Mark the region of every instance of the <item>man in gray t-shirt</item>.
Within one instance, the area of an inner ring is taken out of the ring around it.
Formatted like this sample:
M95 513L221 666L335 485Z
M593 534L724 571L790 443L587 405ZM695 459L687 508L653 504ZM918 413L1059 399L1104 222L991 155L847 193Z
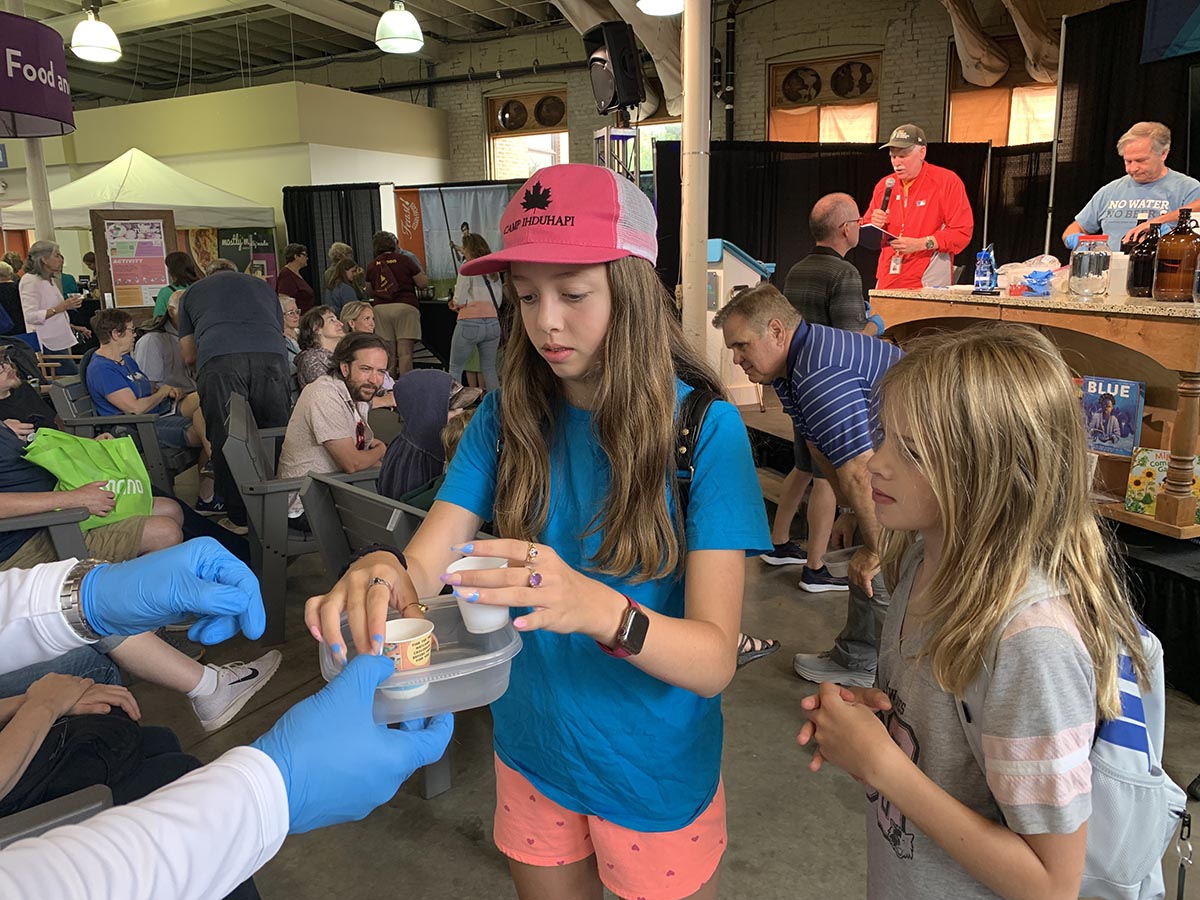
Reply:
M1200 181L1166 167L1165 161L1170 149L1171 135L1167 126L1154 122L1139 122L1118 140L1117 149L1124 162L1127 174L1100 188L1063 234L1064 244L1073 251L1081 234L1106 234L1111 251L1119 251L1122 243L1139 239L1149 224L1161 224L1165 232L1177 222L1180 208L1197 209L1200 205ZM1142 228L1135 227L1140 213L1148 213L1149 219Z
M230 520L237 525L246 525L246 510L223 454L227 433L225 428L231 396L236 393L246 398L258 428L286 426L291 406L287 355L281 309L277 294L265 280L237 272L231 261L215 260L212 273L189 287L182 297L179 320L179 331L184 362L195 367L202 410L212 451L217 495L224 500Z

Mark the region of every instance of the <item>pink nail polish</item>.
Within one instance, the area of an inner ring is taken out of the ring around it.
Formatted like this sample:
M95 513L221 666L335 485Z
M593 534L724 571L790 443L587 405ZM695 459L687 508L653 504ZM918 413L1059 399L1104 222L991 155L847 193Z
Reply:
M317 626L310 626L310 632L314 638L318 643L323 643L323 639L320 631Z

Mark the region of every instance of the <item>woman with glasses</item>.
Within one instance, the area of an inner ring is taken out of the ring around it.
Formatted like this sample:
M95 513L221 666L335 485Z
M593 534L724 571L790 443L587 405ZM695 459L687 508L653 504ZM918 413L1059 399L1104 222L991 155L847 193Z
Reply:
M88 329L71 325L67 312L79 308L84 300L81 294L73 294L66 298L60 293L57 280L61 275L64 260L58 244L48 241L38 241L31 246L19 286L22 310L26 325L32 327L38 338L42 351L53 354L72 354L80 335L90 337L91 333ZM74 375L79 372L74 360L64 358L58 361L57 375Z
M297 381L296 360L301 351L297 338L299 329L300 313L294 298L284 294L280 294L279 299L283 320L283 331L287 353L287 360L291 398L293 405L299 393L299 385Z
M327 373L332 360L332 352L346 331L334 310L324 306L318 306L311 309L301 317L299 324L298 343L301 351L295 359L296 377L300 389Z
M313 289L305 279L300 275L300 271L308 266L309 257L307 249L303 244L291 243L284 248L285 265L276 278L276 288L278 292L295 298L298 306L302 313L313 308L315 301Z

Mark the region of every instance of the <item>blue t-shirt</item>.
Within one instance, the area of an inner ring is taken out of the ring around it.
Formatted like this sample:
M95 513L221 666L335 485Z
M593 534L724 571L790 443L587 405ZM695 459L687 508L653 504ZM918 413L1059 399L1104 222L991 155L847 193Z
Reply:
M674 831L692 822L711 802L719 782L723 727L719 697L707 698L668 684L603 651L587 636L536 631L523 634L523 650L513 661L508 691L492 705L496 753L504 763L522 774L554 802L579 813L599 816L631 829L652 832ZM564 405L551 442L551 504L547 524L537 540L552 547L568 565L627 595L646 608L675 617L684 617L684 583L669 577L632 585L628 580L586 571L601 543L601 534L582 535L601 508L610 483L610 464L594 433L591 412ZM733 406L719 401L711 407L699 437L685 525L688 550L733 549L756 554L771 546L763 501L743 423ZM489 392L463 436L437 499L465 508L486 520L493 520L498 428L497 391ZM679 398L691 390L678 382Z
M0 493L15 492L40 493L53 491L57 484L57 478L47 470L29 461L24 458L25 442L20 439L6 426L0 424ZM6 561L40 529L24 529L0 534L0 562Z
M114 405L107 399L108 395L125 388L131 389L137 399L150 396L155 388L130 355L126 354L120 364L96 352L92 357L87 369L86 378L88 390L92 397L96 412L99 416L123 415L124 411ZM171 401L165 399L154 412L161 415L169 409Z
M795 432L812 442L836 469L874 447L877 411L872 402L872 395L881 377L903 354L899 348L875 337L801 321L793 336L787 358L788 377L775 380L774 385L784 410L792 419Z
M1120 250L1121 238L1135 225L1139 214L1145 212L1152 218L1183 207L1192 206L1194 212L1200 209L1200 180L1169 169L1159 180L1146 184L1140 184L1127 175L1113 181L1099 189L1075 219L1087 234L1107 234L1109 248L1115 252ZM1173 225L1163 225L1162 231L1168 231Z

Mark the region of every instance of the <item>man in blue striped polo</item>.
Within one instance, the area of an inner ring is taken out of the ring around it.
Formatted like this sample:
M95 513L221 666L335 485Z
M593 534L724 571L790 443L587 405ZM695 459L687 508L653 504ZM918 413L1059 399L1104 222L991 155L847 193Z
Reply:
M826 473L844 511L834 530L834 545L840 538L847 547L856 534L861 545L849 565L850 594L846 623L831 650L820 654L796 654L793 667L799 676L814 682L830 681L848 686L869 687L874 683L879 635L889 598L880 573L878 550L879 533L867 464L873 454L873 437L877 424L871 396L886 370L903 355L898 348L875 337L805 322L783 294L766 282L735 297L714 317L713 326L722 330L725 344L752 382L773 385L796 430L807 442L814 460Z

